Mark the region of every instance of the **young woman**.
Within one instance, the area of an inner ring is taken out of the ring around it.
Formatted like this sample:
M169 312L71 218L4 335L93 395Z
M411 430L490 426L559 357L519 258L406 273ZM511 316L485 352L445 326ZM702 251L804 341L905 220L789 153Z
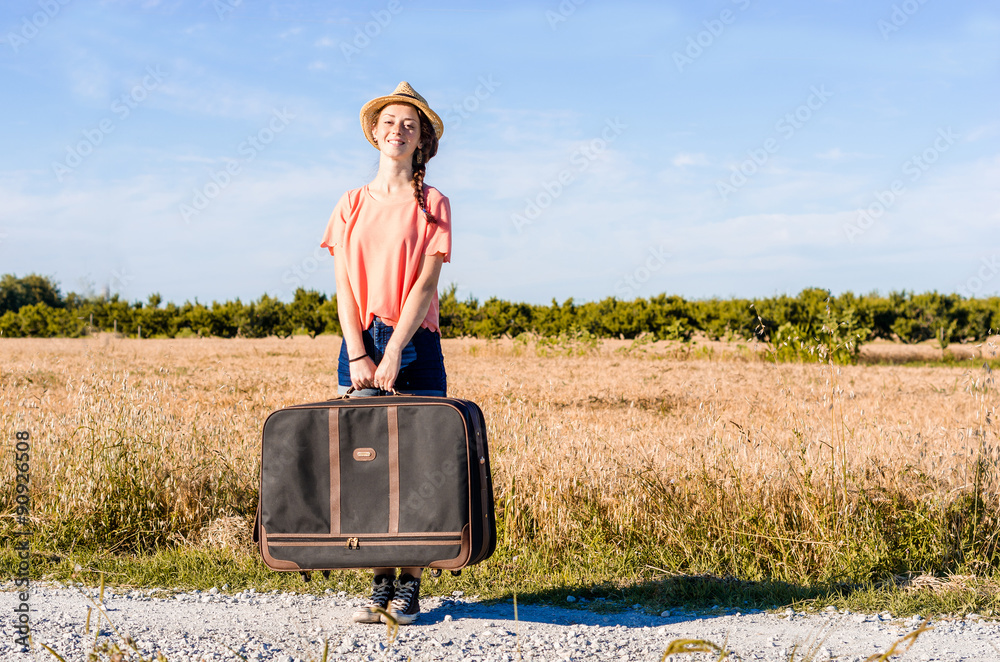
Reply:
M375 98L361 109L361 125L366 138L380 153L378 173L368 185L344 193L333 212L321 244L334 255L339 319L343 332L338 371L340 393L354 387L354 395L382 395L393 391L421 395L446 395L447 386L440 341L437 287L442 263L450 261L451 224L449 199L423 182L426 164L436 153L444 123L407 82L400 83L391 95ZM386 610L401 624L413 623L419 615L419 587L422 568L402 568L398 579L394 568L376 568L370 603L353 614L354 622L379 622L383 617L376 609Z

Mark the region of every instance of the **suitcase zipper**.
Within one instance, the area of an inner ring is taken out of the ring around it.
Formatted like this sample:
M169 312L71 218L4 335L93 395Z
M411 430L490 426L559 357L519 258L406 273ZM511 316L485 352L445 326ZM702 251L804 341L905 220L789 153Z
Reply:
M417 545L445 545L452 546L461 544L461 535L450 534L445 535L408 536L404 537L389 536L341 537L320 536L312 537L303 536L285 537L278 535L267 535L268 545L291 546L333 546L341 544L347 549L356 550L363 546L381 546L394 545L398 546Z

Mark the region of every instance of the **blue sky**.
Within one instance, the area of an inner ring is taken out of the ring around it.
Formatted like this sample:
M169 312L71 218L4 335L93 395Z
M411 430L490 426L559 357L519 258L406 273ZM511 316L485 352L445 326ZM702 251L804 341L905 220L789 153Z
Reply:
M50 275L67 291L117 292L133 301L158 291L167 301L255 299L265 292L288 300L297 285L333 294L333 264L317 244L342 191L363 185L374 175L378 156L361 134L357 113L365 102L408 80L446 120L445 135L426 180L451 198L454 227L453 259L442 271L442 287L454 282L460 295L538 302L677 294L690 298L794 294L807 286L842 291L934 290L984 296L1000 293L1000 9L994 1L726 0L698 3L583 0L489 3L400 0L344 3L235 0L8 0L0 9L0 75L7 93L0 109L5 147L0 156L0 273Z

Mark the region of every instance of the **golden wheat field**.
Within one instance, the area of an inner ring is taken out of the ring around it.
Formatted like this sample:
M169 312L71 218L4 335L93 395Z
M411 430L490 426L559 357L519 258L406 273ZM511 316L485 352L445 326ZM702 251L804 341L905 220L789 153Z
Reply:
M993 562L996 546L997 391L981 360L957 367L847 366L774 362L746 348L619 341L584 344L455 339L443 342L451 396L471 399L482 405L488 424L503 555L523 548L580 556L586 549L640 556L634 563L666 572L687 571L816 580L910 570L970 568ZM32 516L50 548L94 545L123 553L195 541L215 521L254 514L261 424L272 409L335 396L339 338L134 340L105 335L82 339L7 339L0 341L0 406L4 444L11 451L17 430L31 433ZM5 526L12 526L13 454L5 451L0 466ZM996 355L989 342L977 351Z

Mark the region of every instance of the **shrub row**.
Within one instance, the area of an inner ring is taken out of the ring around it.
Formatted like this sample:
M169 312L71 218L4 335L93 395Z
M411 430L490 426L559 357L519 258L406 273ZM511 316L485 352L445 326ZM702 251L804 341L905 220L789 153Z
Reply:
M793 355L824 348L846 359L856 355L860 345L874 338L896 339L910 344L936 338L941 343L981 340L1000 327L1000 297L967 299L957 294L891 292L887 296L846 293L836 296L821 288L805 289L796 296L784 295L766 298L689 300L664 294L627 301L612 298L577 304L573 299L544 305L508 302L494 297L481 302L473 298L458 300L454 284L440 295L441 326L444 337L470 336L492 338L530 333L545 337L586 334L597 338L650 336L659 339L687 340L697 331L715 339L758 339L771 341L783 352ZM267 295L247 304L241 302L164 304L158 294L150 295L146 303L122 301L118 295L86 298L73 293L63 296L49 279L32 274L21 279L9 274L0 278L0 335L11 337L78 337L92 331L116 331L130 336L155 337L199 336L240 337L286 336L296 333L340 333L335 296L298 288L291 303L287 304Z
M95 331L112 331L133 337L153 338L197 336L244 337L289 336L296 332L308 333L311 337L323 332L340 333L337 315L336 300L314 291L299 288L292 303L287 304L267 295L247 305L238 300L208 304L186 302L179 306L171 302L160 308L160 296L151 294L147 303L122 301L117 295L108 298L80 299L70 295L61 306L52 306L46 303L34 303L22 306L17 312L8 309L0 318L0 337L79 337Z

